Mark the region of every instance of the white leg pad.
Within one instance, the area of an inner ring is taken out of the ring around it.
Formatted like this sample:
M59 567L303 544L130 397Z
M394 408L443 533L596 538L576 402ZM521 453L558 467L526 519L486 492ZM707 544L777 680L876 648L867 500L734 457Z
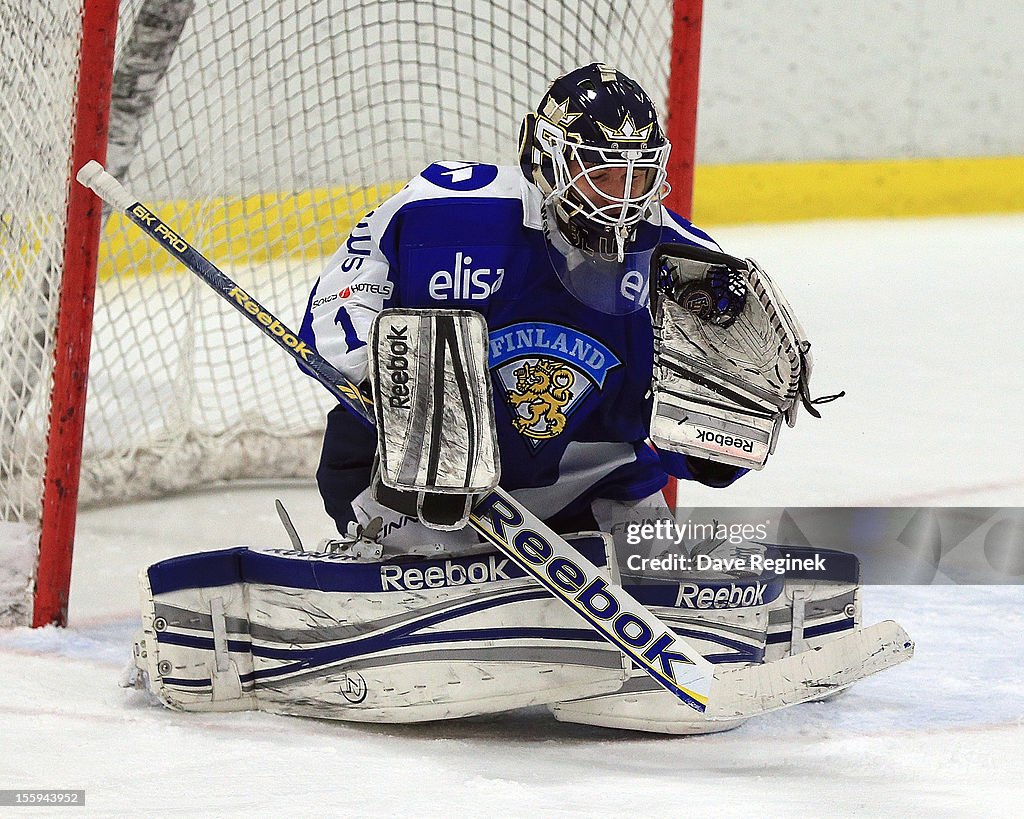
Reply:
M170 708L202 711L256 708L277 713L368 722L413 722L475 715L616 691L627 677L622 656L505 557L495 552L441 559L359 562L318 554L278 550L259 552L242 548L172 559L151 567L141 576L146 663L152 691ZM611 540L598 534L572 541L598 564L606 562Z
M699 649L707 659L724 669L760 663L764 656L768 626L768 608L781 593L784 581L781 576L767 573L757 578L721 580L684 580L624 586L630 594ZM555 717L562 721L642 731L681 735L720 732L736 727L746 720L709 720L701 713L683 704L639 670L634 670L622 688L616 692L586 699L556 703L551 709Z

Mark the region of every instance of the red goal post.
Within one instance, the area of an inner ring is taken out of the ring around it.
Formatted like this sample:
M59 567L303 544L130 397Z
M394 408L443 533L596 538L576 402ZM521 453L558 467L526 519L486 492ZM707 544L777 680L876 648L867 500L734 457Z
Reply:
M0 70L0 155L16 156L27 171L0 191L0 428L0 625L66 623L77 504L98 505L241 477L313 476L324 409L317 390L245 331L191 289L191 285L114 216L106 220L94 196L70 180L87 159L104 159L110 134L109 169L120 167L136 194L159 204L205 250L296 325L310 284L351 225L431 160L513 161L518 121L558 73L597 59L635 75L662 105L673 150L671 207L688 216L691 201L701 0L533 0L513 10L489 0L362 0L344 6L316 0L282 11L268 0L231 0L210 4L179 0L39 0L45 5L3 4L0 32L9 59ZM215 353L228 345L250 364L242 373L226 368ZM183 48L152 44L177 26Z
M703 9L703 0L673 0L672 40L666 111L666 123L667 135L672 146L669 163L668 176L673 187L666 202L668 207L688 219L692 217L700 58ZM675 510L677 503L677 480L671 477L663 492L670 509Z
M40 520L40 535L32 620L33 628L49 624L66 625L84 427L96 273L102 217L101 204L88 189L70 182L58 314L70 320L57 321L54 338L54 363ZM113 60L117 21L118 0L86 0L82 18L82 43L79 57L78 90L75 105L70 172L75 171L91 159L106 160Z

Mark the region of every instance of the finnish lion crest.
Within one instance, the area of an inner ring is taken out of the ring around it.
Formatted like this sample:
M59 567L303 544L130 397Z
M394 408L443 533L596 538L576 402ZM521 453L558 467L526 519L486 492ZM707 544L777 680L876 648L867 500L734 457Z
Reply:
M566 431L569 419L583 406L594 391L603 389L608 372L622 364L612 349L597 339L578 330L558 324L541 322L520 322L491 330L489 336L489 366L511 412L512 427L534 453Z
M526 360L513 371L516 380L515 389L508 389L508 399L515 413L513 424L517 431L526 436L537 439L553 438L564 430L566 423L565 407L574 397L573 388L576 378L571 368L555 360L541 358L533 362Z

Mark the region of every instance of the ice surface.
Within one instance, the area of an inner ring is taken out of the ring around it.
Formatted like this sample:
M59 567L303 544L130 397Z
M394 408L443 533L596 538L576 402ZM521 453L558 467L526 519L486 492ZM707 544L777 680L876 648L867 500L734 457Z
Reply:
M38 531L35 525L17 522L0 521L0 628L21 622L27 622L25 614L31 604L31 592L38 539Z
M69 628L0 632L0 788L86 788L86 815L286 816L636 815L965 816L1012 811L1024 793L1024 586L871 587L865 590L865 620L897 619L918 643L915 660L866 681L831 703L806 705L764 716L724 735L674 738L558 724L539 709L499 717L417 726L360 726L249 713L216 715L179 714L148 705L142 695L115 687L136 624L135 574L148 563L175 554L240 544L283 545L288 541L272 505L281 496L305 541L329 535L330 525L311 483L229 489L86 512L79 518ZM1024 216L731 228L714 232L727 251L756 258L786 292L815 346L815 393L848 390L846 399L822 407L823 420L802 416L796 430L786 430L767 468L722 491L687 485L679 493L684 505L1022 505L1024 436L1019 423L1024 346L1016 309L1020 259L1024 257Z
M1024 495L1024 427L1017 422L1024 393L1024 329L1020 317L1020 260L1024 251L1024 214L986 217L819 223L720 229L711 232L729 253L755 258L782 288L807 332L816 364L810 390L815 396L846 390L847 397L820 407L821 421L802 413L795 429L782 430L777 450L761 473L749 475L725 492L689 487L680 490L680 504L754 506L911 506L1019 506Z
M831 703L805 705L761 717L729 733L708 737L673 738L559 724L538 709L498 717L411 726L364 726L249 713L214 715L182 714L147 705L141 694L115 688L133 626L128 612L61 631L21 629L0 637L0 718L4 748L0 761L0 787L85 787L88 813L205 816L279 815L426 816L646 815L973 816L1018 802L1024 795L1019 770L1024 749L1024 624L1022 587L966 587L868 588L866 618L895 617L917 640L917 656L910 662L861 683Z

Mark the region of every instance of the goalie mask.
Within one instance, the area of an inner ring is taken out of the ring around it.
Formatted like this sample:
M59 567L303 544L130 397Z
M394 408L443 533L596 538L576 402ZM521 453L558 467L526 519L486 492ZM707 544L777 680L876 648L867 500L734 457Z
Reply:
M525 117L520 134L520 162L523 173L544 193L544 215L549 251L556 271L571 293L592 307L614 313L630 312L646 305L646 298L630 298L634 289L646 294L650 255L660 236L660 200L668 191L666 167L670 146L659 124L653 103L637 82L615 70L597 62L575 70L555 80L536 110Z

